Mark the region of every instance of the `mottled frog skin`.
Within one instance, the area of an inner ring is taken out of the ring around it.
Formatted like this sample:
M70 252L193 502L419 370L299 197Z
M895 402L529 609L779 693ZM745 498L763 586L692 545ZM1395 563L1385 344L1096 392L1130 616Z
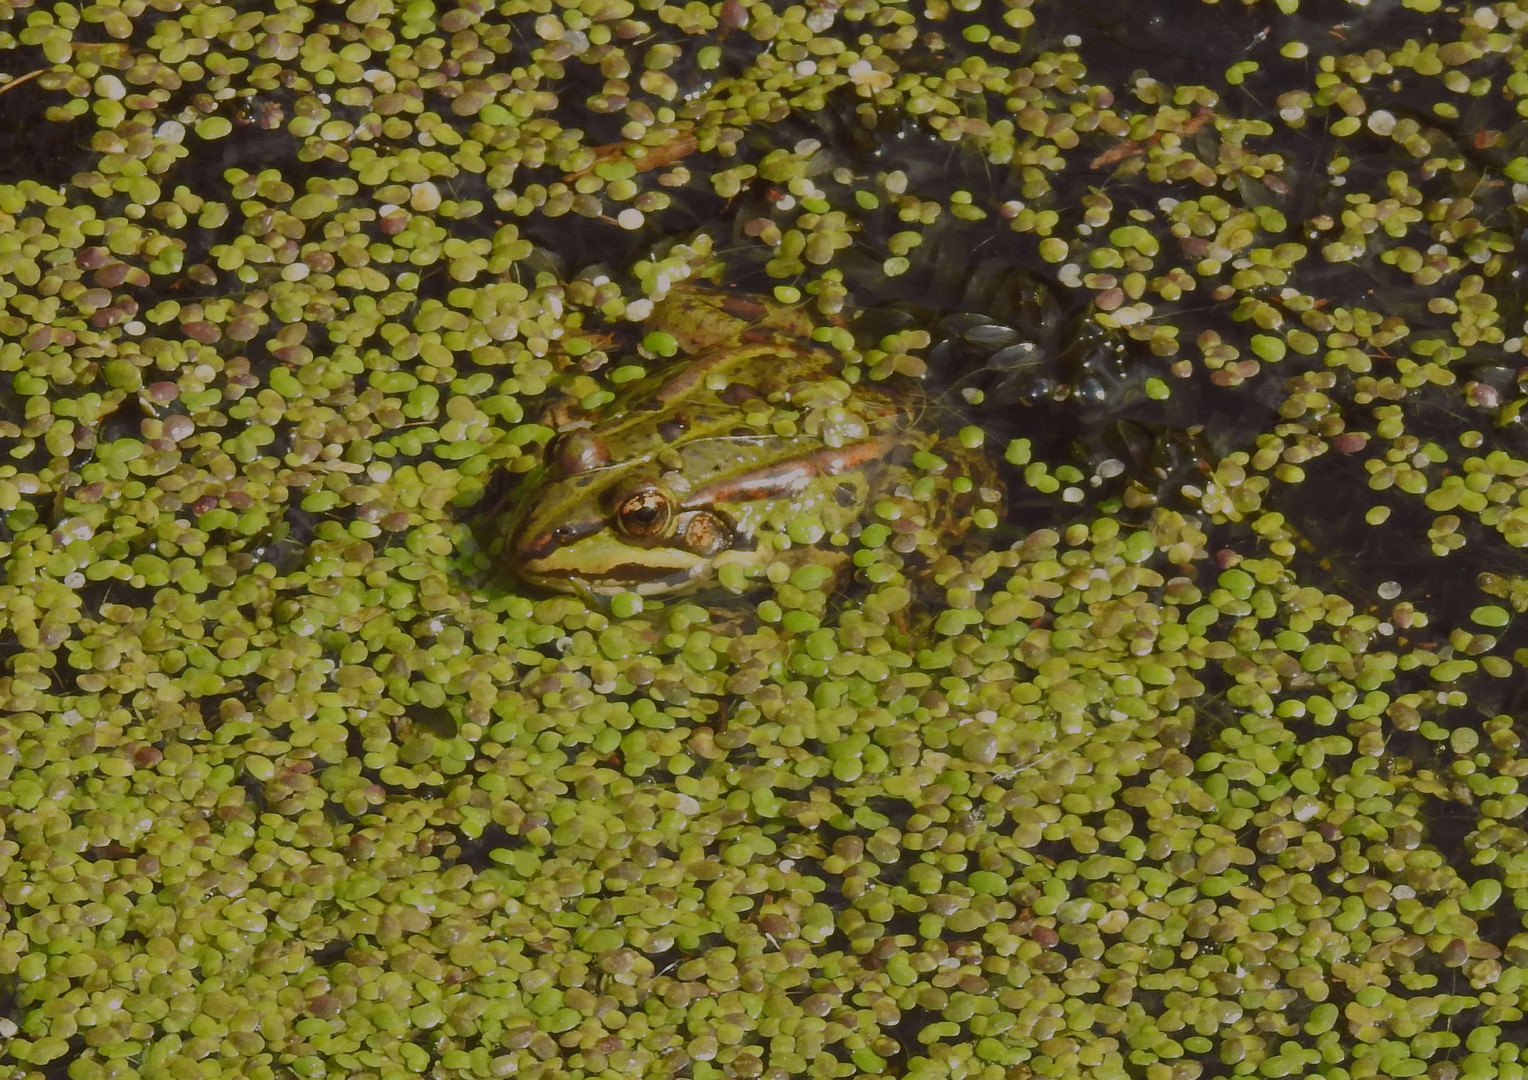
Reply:
M521 579L546 589L589 595L688 593L715 584L757 580L772 565L846 567L862 525L882 520L907 550L938 547L963 535L976 507L1000 509L1003 493L990 460L925 426L933 407L918 383L846 382L836 358L809 340L813 324L798 312L749 295L680 286L656 307L646 326L677 338L680 356L624 388L594 415L566 424L547 445L543 464L526 477L508 521L508 565Z

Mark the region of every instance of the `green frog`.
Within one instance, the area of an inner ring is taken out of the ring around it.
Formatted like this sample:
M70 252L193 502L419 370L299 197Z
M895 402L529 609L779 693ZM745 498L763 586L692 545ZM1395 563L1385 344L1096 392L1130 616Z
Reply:
M507 521L507 565L519 578L546 589L594 596L683 594L718 585L737 593L775 568L819 564L839 575L846 569L866 525L883 524L882 542L905 554L942 551L966 532L976 512L995 524L1005 493L986 453L940 433L928 423L936 407L916 380L872 382L848 380L837 358L810 339L815 325L803 311L751 295L681 284L656 305L644 326L671 335L678 347L675 359L624 387L598 412L565 421L545 448L543 464L525 477Z

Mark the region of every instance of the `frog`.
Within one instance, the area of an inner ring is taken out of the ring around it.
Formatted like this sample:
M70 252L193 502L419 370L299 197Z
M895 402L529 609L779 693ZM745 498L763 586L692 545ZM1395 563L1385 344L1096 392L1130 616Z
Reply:
M938 405L914 377L867 380L815 337L816 323L802 306L704 284L681 283L654 305L642 328L668 336L674 356L614 391L607 403L584 415L563 416L539 463L523 477L503 524L503 554L510 572L539 589L600 599L631 592L643 597L682 596L718 588L734 594L804 566L821 566L832 580L843 580L868 526L880 525L878 540L905 554L937 555L964 538L979 511L988 523L1000 518L1005 493L994 463L980 447L940 429Z

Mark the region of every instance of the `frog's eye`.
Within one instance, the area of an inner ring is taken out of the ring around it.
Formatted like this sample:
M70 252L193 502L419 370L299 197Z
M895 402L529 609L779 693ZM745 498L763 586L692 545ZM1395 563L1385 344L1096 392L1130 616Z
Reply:
M588 430L576 430L558 434L546 444L544 460L555 476L566 478L608 466L611 460L608 448L600 438Z
M725 519L713 512L698 511L691 516L689 521L681 526L683 546L696 555L709 558L732 546L734 539L733 531Z
M623 533L635 539L650 539L663 535L670 524L673 514L673 506L668 496L650 481L619 494L615 507L615 517L618 526Z

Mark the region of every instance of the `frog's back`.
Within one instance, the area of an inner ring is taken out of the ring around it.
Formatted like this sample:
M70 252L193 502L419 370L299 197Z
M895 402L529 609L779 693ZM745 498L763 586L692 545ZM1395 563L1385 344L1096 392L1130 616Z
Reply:
M877 388L855 387L840 377L834 359L819 350L799 351L788 343L771 341L742 347L715 348L643 378L619 395L593 430L604 442L624 447L623 460L632 465L660 464L681 471L691 482L744 465L764 467L819 448L838 449L896 434L914 420L921 409Z

